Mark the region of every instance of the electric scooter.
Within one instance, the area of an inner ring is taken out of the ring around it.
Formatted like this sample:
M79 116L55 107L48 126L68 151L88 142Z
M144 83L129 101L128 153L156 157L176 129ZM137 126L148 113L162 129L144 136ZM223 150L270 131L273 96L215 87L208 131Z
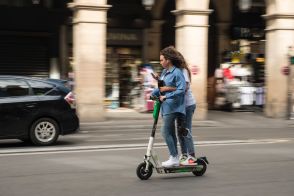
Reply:
M207 166L209 163L206 157L201 157L197 158L196 163L192 165L179 166L169 167L163 167L160 162L158 156L154 150L153 151L153 146L154 142L156 129L159 115L160 111L161 102L158 97L151 97L155 102L153 113L153 115L154 121L152 130L148 145L146 154L144 157L144 161L140 163L137 167L136 172L137 176L142 180L146 180L150 178L153 172L153 168L155 168L158 174L176 173L191 172L196 176L202 176L206 172Z

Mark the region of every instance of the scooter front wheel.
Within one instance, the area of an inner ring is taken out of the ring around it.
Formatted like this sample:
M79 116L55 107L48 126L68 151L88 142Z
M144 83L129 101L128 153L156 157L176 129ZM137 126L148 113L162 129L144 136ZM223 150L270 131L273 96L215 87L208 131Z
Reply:
M197 161L197 165L195 169L195 170L192 171L192 173L196 176L200 176L204 175L205 171L206 173L207 166L206 162L204 160L200 159L198 160Z
M153 172L153 168L152 164L150 164L148 169L146 172L145 168L146 170L146 162L141 162L143 163L140 163L137 167L136 173L139 179L140 178L142 180L146 180L150 178Z

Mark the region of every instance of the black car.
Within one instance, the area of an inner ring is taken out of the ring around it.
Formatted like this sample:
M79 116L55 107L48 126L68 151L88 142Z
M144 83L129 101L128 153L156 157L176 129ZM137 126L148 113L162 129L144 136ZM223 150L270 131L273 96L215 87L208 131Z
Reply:
M79 120L76 114L75 107L75 102L73 94L69 88L67 88L64 80L45 79L17 76L8 76L0 75L0 139L19 139L25 141L29 141L36 145L50 145L55 143L59 136L76 132L79 127Z

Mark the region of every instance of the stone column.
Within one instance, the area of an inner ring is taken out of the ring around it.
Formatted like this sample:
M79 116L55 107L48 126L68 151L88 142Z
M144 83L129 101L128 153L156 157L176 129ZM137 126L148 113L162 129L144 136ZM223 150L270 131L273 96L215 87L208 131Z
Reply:
M49 77L55 79L60 79L60 67L58 63L58 58L54 57L50 58L50 64Z
M81 122L92 122L105 120L105 113L103 105L105 88L104 83L106 56L106 30L107 10L111 7L105 4L108 2L105 0L76 0L68 6L74 10L73 27L73 49L74 67L75 87L75 91L77 103L77 110Z
M288 87L287 83L288 79L288 76L282 73L282 68L289 65L289 60L287 55L289 46L294 45L294 14L293 10L294 6L294 0L277 0L275 1L267 1L267 13L264 17L266 20L266 85L266 103L265 112L266 116L270 117L279 118L287 117L287 103Z
M209 4L209 0L201 0L201 2L190 0L183 1L181 0L177 0L176 5L176 11L172 11L176 16L176 47L184 56L186 60L189 65L191 70L195 74L192 74L191 88L197 103L196 115L193 116L198 119L206 119L207 113L207 66L208 62L207 58L208 54L208 16L212 11L208 9Z

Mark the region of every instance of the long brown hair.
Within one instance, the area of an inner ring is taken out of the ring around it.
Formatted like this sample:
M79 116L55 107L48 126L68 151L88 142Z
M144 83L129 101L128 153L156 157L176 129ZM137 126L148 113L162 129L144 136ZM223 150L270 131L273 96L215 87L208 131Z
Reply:
M166 60L167 59L170 60L172 64L178 68L185 69L188 71L189 79L191 83L191 72L185 59L182 54L178 51L176 50L174 46L168 46L160 51L160 54L164 56Z
M183 56L179 51L178 54L181 64L181 68L184 69L186 69L187 70L190 82L191 82L191 72L187 63L186 62L185 58Z
M160 51L160 55L163 55L165 59L170 60L172 64L178 68L181 68L181 64L180 60L178 56L178 51L172 46L170 46L165 48Z

